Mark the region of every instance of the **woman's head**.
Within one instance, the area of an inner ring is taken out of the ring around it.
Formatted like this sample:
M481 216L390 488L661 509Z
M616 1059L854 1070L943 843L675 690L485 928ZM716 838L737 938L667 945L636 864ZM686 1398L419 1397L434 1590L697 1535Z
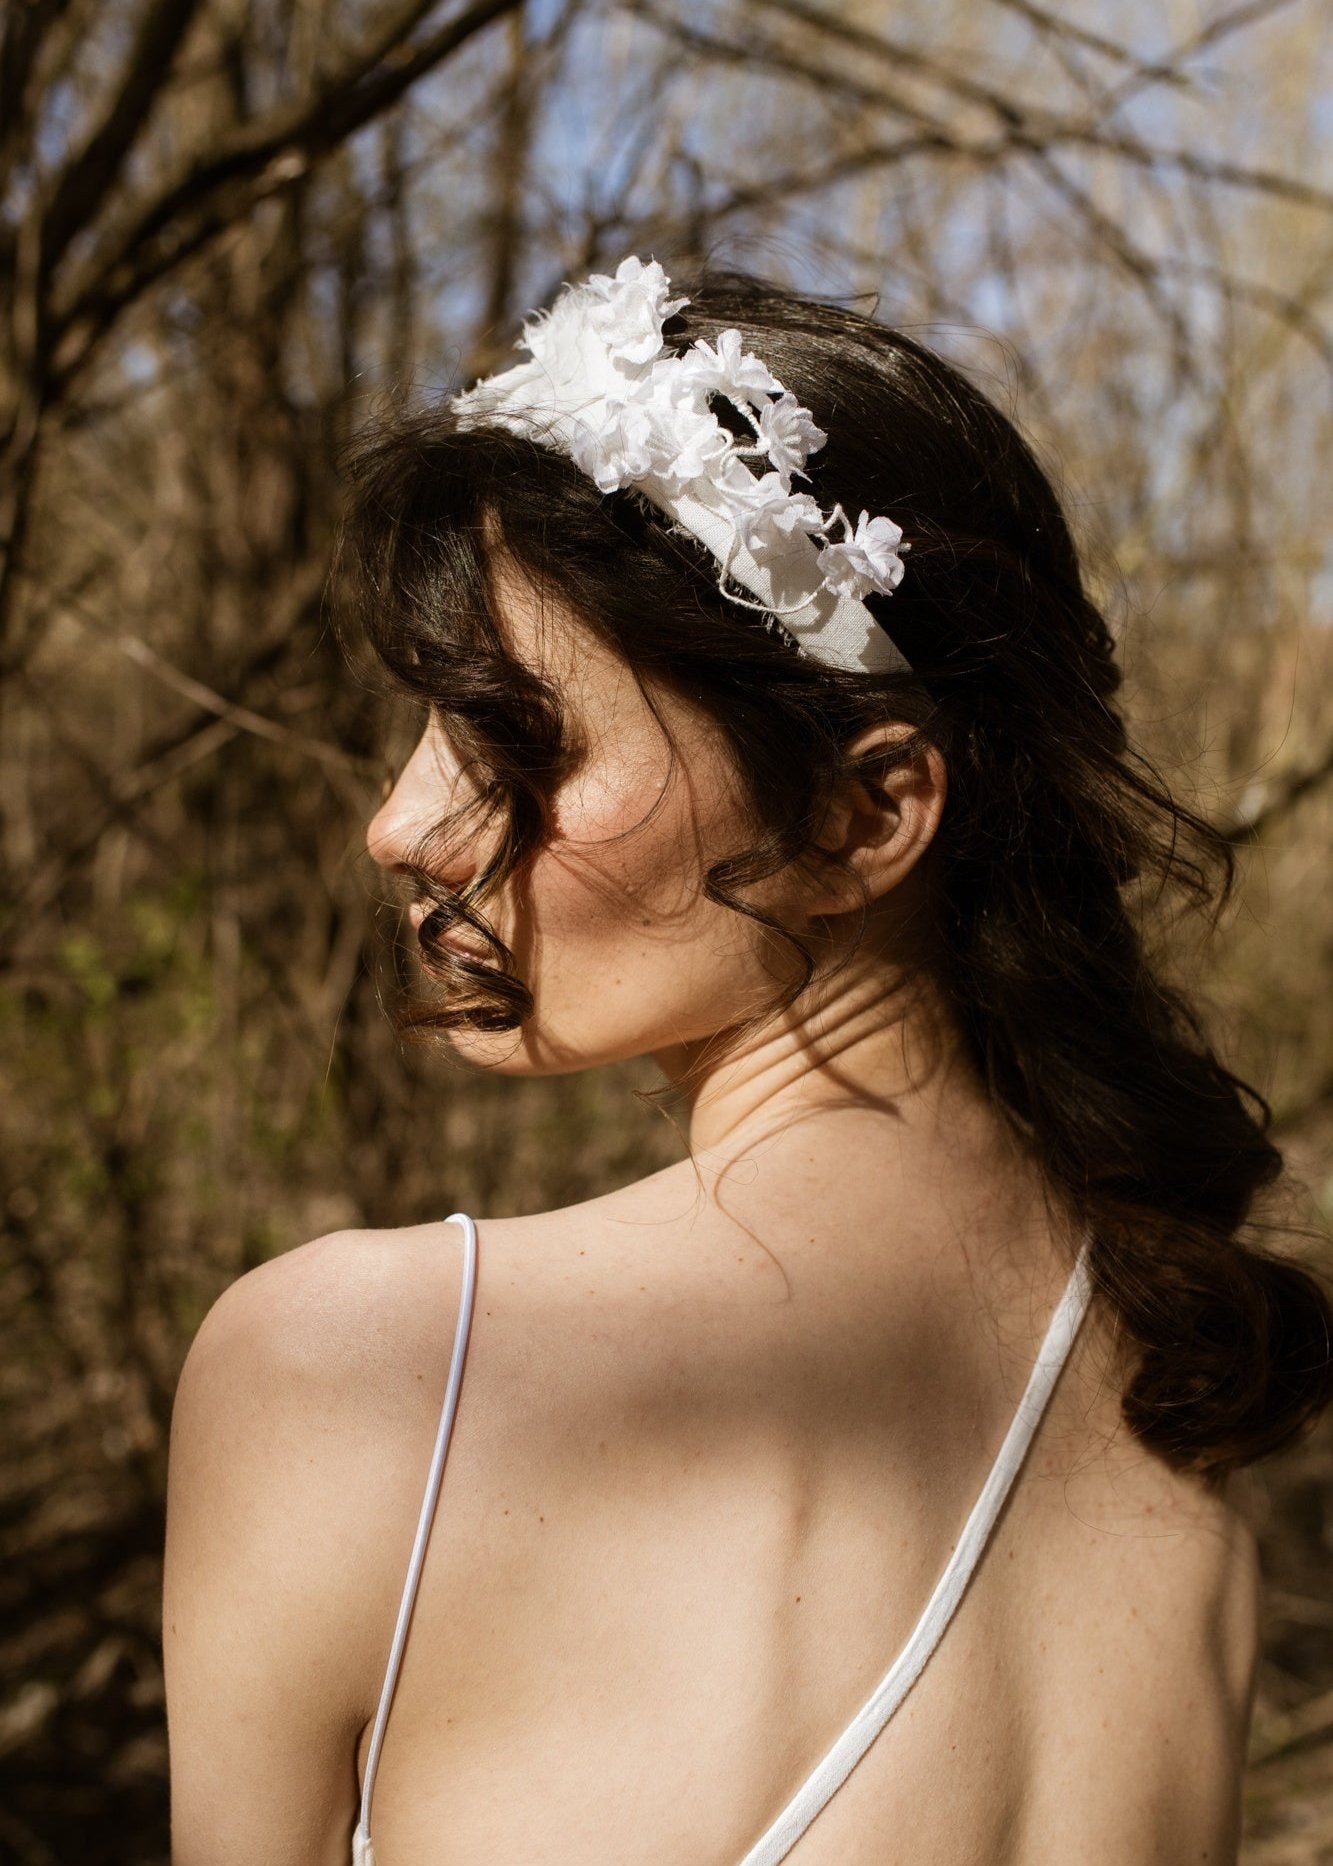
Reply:
M657 1008L640 1004L630 962L699 1030L719 1016L735 1021L729 987L772 977L769 1002L741 1007L758 1018L797 1004L827 957L920 977L941 999L985 1088L1054 1189L1095 1232L1094 1274L1143 1356L1125 1399L1130 1424L1180 1462L1219 1467L1272 1449L1327 1398L1333 1373L1316 1351L1329 1311L1305 1273L1237 1243L1254 1196L1280 1172L1263 1102L1215 1058L1187 1001L1153 970L1124 895L1176 883L1208 900L1212 857L1230 882L1226 843L1172 800L1125 740L1110 633L1087 593L1057 496L1013 424L955 369L899 332L732 272L688 282L689 302L663 329L675 349L734 327L829 435L807 472L820 506L888 514L912 545L906 574L893 595L864 598L913 670L844 673L797 654L778 628L719 594L714 559L631 490L604 495L565 457L498 428L461 431L448 411L422 413L371 438L356 457L341 560L355 611L384 663L434 720L408 787L424 831L432 796L461 812L384 852L411 869L428 914L422 944L451 987L442 1002L408 1019L451 1029L511 1030L548 1013L546 1067L581 1066L579 1045L621 1055L658 1044ZM431 943L451 921L491 962L458 961ZM558 953L586 972L607 960L605 985L560 975ZM582 1016L587 1004L608 1021L595 1043ZM533 963L548 1006L538 1006L524 963ZM588 844L569 866L563 832Z
M499 903L507 879L528 877L557 799L574 811L579 771L595 784L599 760L631 758L649 791L679 726L696 740L685 778L718 819L717 777L691 770L702 756L726 771L727 803L750 817L747 840L703 838L723 861L705 885L740 914L761 914L823 842L835 803L933 754L938 777L953 717L962 726L952 759L975 793L950 810L950 838L975 829L983 867L1012 823L1033 818L1034 762L1044 754L1066 766L1053 789L1097 814L1098 770L1123 750L1123 731L1107 703L1118 681L1105 626L1082 595L1074 549L1052 490L1010 422L938 357L866 318L796 298L733 274L702 281L663 333L676 350L736 326L830 436L806 475L821 505L890 512L909 532L912 567L895 594L865 599L923 676L842 674L795 652L783 632L718 594L714 559L633 491L604 496L568 459L498 428L462 431L447 410L420 416L362 455L348 557L364 579L360 608L383 660L429 706L455 766L477 759L459 799L473 814L455 827L464 850L490 846L499 865L466 904L525 930ZM490 999L432 937L461 903L452 898L423 929L423 945L453 988L428 1021L456 1031L537 1016L522 968L504 963ZM791 942L792 916L752 921L795 962L798 992L813 960ZM596 745L579 744L581 704L567 677L594 709ZM617 819L625 822L642 790L617 795ZM652 850L645 832L626 854Z
M418 893L410 914L449 989L443 1008L455 1046L473 1060L512 1074L567 1071L650 1053L718 1052L728 1038L797 990L800 1015L809 1013L805 967L765 921L737 911L708 888L709 872L766 833L762 807L748 791L724 725L669 678L629 664L614 635L591 626L564 598L543 593L505 552L495 511L482 513L488 615L503 653L546 689L566 756L541 801L545 819L537 846L491 898L485 919L524 995L502 1009L518 1028L498 1032L466 1007L475 970L496 963L482 931L465 921L449 931L450 910L476 883L501 839L498 819L481 820L485 787L466 771L448 715L432 704L419 741L366 833L370 853L383 867L401 872ZM822 841L845 854L847 875L797 861L745 890L746 903L812 948L825 979L857 968L889 987L907 945L905 916L921 920L920 891L905 885L937 826L944 798L942 758L928 743L877 787L854 783L827 813ZM892 749L912 728L883 720L859 733L854 756Z

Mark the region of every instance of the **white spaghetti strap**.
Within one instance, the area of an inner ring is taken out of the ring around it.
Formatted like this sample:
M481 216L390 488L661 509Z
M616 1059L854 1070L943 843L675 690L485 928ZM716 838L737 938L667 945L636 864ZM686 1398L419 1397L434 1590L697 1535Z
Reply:
M416 1597L456 1413L475 1297L477 1262L477 1236L475 1223L467 1214L453 1213L446 1222L461 1224L465 1238L464 1274L451 1360L438 1430L371 1738L360 1801L359 1816L353 1840L353 1866L375 1866L370 1834L373 1789L383 1742Z
M1025 1390L987 1480L967 1520L956 1547L910 1639L867 1702L785 1808L745 1856L740 1866L778 1866L870 1747L917 1678L942 1635L962 1595L1029 1446L1088 1307L1092 1291L1088 1262L1091 1241L1085 1238L1066 1289L1052 1317Z

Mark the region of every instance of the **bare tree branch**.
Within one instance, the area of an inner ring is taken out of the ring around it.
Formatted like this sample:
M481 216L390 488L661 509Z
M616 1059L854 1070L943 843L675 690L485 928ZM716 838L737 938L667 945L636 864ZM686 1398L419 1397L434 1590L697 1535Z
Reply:
M1154 314L1161 320L1171 339L1174 370L1181 381L1196 377L1197 366L1191 352L1190 336L1183 314L1162 289L1163 263L1155 256L1144 252L1125 230L1104 213L1088 193L1066 174L1048 150L1028 149L1028 154L1042 176L1090 230L1094 244L1107 252L1117 266L1137 283Z
M498 359L501 345L496 335L504 329L513 287L522 222L522 200L531 124L531 99L527 83L522 11L511 14L508 23L508 62L501 102L494 175L496 183L486 300L481 323L481 341L474 345L464 370L468 378L487 372Z
M1114 153L1137 165L1157 169L1168 168L1213 182L1249 190L1333 212L1333 191L1273 170L1200 155L1196 151L1160 146L1133 135L1099 128L1096 123L1038 110L946 66L928 54L827 15L804 0L756 0L763 8L796 19L852 48L906 70L916 70L956 96L987 108L1024 146L1048 148L1064 142ZM1264 14L1272 11L1285 0L1254 0ZM767 48L755 48L754 57L766 58Z
M70 6L70 0L12 0L3 18L3 30L0 36L0 189L5 188L26 141L33 114L36 71L44 46L53 29L61 23Z
M944 134L943 120L878 81L873 84L832 69L819 62L774 45L755 46L753 42L726 39L680 19L649 0L628 0L625 10L647 21L675 44L711 62L727 64L743 70L753 70L757 62L809 86L827 98L837 97L890 112L903 120Z
M1252 801L1222 833L1233 844L1242 845L1254 843L1333 777L1333 742L1320 759L1304 770L1287 776L1277 784L1256 784L1252 790Z
M113 644L126 657L203 710L252 735L291 748L327 764L336 765L363 775L378 769L376 761L357 756L332 743L295 731L230 699L176 667L141 638L133 635L120 635Z
M1184 88L1189 82L1175 55L1159 62L1142 60L1127 46L1050 12L1030 0L990 0L996 5L1021 17L1045 38L1073 44L1124 67L1133 78L1145 84L1161 84ZM1272 0L1264 0L1264 4L1272 4Z
M140 209L128 227L90 253L71 282L54 285L53 261L105 199L98 166L121 167L165 74L153 67L152 52L174 48L199 0L154 0L126 72L125 89L57 191L45 222L30 215L10 247L8 316L0 333L0 635L8 638L16 569L24 538L43 421L61 402L121 314L153 284L249 214L261 199L296 188L316 162L398 101L411 86L522 0L476 0L457 16L415 42L408 35L433 8L433 0L407 0L390 11L334 73L297 98L275 106L256 121L241 121L214 150L190 152L185 171Z
M121 72L117 74L103 117L78 154L62 170L50 202L42 216L40 277L51 276L73 238L87 226L118 183L126 156L141 133L155 101L169 78L177 49L196 16L201 0L152 0L141 16L134 42Z
M88 859L112 825L127 819L132 807L183 775L185 771L235 738L241 728L228 721L209 714L197 716L139 764L102 785L102 807L81 826L78 836L52 854L36 869L10 903L6 928L0 928L0 968L12 962L12 945L25 926L50 908L70 879Z
M279 106L255 123L241 125L208 160L199 162L143 209L110 255L100 256L72 298L53 312L60 334L53 365L57 391L62 393L124 310L151 285L251 211L260 200L283 191L302 179L314 162L395 103L417 81L496 20L514 10L522 0L476 0L463 14L412 46L396 44L381 56L382 34L375 37L371 63L362 48L335 78L322 84L317 95ZM403 10L418 15L421 6Z
M1293 4L1293 0L1242 0L1242 4L1220 15L1173 47L1162 62L1168 69L1185 64L1202 51L1210 49L1236 33L1263 22ZM1144 74L1130 74L1109 92L1103 102L1114 110L1148 83L1157 81Z
M1327 212L1333 212L1333 191L1280 172L1202 155L1192 150L1159 145L1128 134L1115 134L1077 123L1047 125L1042 137L1048 144L1057 140L1114 154L1133 165L1153 171L1172 170L1208 182L1249 191Z

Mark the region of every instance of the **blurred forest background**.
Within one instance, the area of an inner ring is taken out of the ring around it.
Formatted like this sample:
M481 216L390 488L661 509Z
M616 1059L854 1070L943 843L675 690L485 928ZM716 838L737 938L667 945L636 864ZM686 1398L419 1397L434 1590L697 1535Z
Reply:
M826 294L878 293L878 311L954 356L1018 417L1059 472L1120 635L1139 741L1182 792L1228 829L1242 865L1238 902L1212 943L1183 923L1163 929L1232 1064L1271 1095L1307 1251L1333 1261L1333 947L1326 864L1333 814L1333 595L1333 24L1318 0L821 0L11 0L0 26L0 1158L3 1474L0 1478L0 1857L23 1866L161 1866L168 1856L158 1598L165 1451L173 1386L192 1332L221 1288L254 1263L334 1227L410 1223L461 1207L495 1215L571 1202L681 1156L670 1125L631 1098L649 1066L544 1082L486 1080L396 1041L384 1009L408 958L363 854L362 828L416 722L338 652L322 593L339 506L336 450L366 419L501 364L524 311L633 251L675 268L709 254ZM1267 1643L1246 1792L1246 1866L1333 1860L1333 1420L1255 1475L1250 1493L1269 1577Z

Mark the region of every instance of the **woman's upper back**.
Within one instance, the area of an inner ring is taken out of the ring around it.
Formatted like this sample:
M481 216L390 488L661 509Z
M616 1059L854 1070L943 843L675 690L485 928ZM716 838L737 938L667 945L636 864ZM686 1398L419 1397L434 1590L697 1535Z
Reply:
M464 1866L488 1860L736 1866L879 1681L916 1623L992 1464L1070 1271L1054 1239L1016 1249L997 1211L964 1241L933 1234L927 1213L887 1215L879 1235L828 1232L838 1198L769 1210L753 1194L701 1199L686 1166L570 1211L481 1224L480 1276L461 1405L375 1790L376 1866ZM942 1640L898 1712L789 1856L799 1866L984 1858L992 1866L1082 1851L1103 1861L1174 1857L1173 1844L1224 1859L1253 1662L1254 1546L1234 1510L1140 1452L1118 1423L1107 1340L1095 1307L1076 1341L994 1535ZM246 1280L201 1346L202 1378L274 1386L248 1455L279 1469L259 1483L262 1511L326 1533L293 1537L288 1578L327 1768L346 1732L362 1763L438 1416L460 1292L459 1227L445 1224L326 1239ZM349 1767L338 1818L327 1856L345 1858L356 1784ZM268 1648L294 1635L276 1608Z

